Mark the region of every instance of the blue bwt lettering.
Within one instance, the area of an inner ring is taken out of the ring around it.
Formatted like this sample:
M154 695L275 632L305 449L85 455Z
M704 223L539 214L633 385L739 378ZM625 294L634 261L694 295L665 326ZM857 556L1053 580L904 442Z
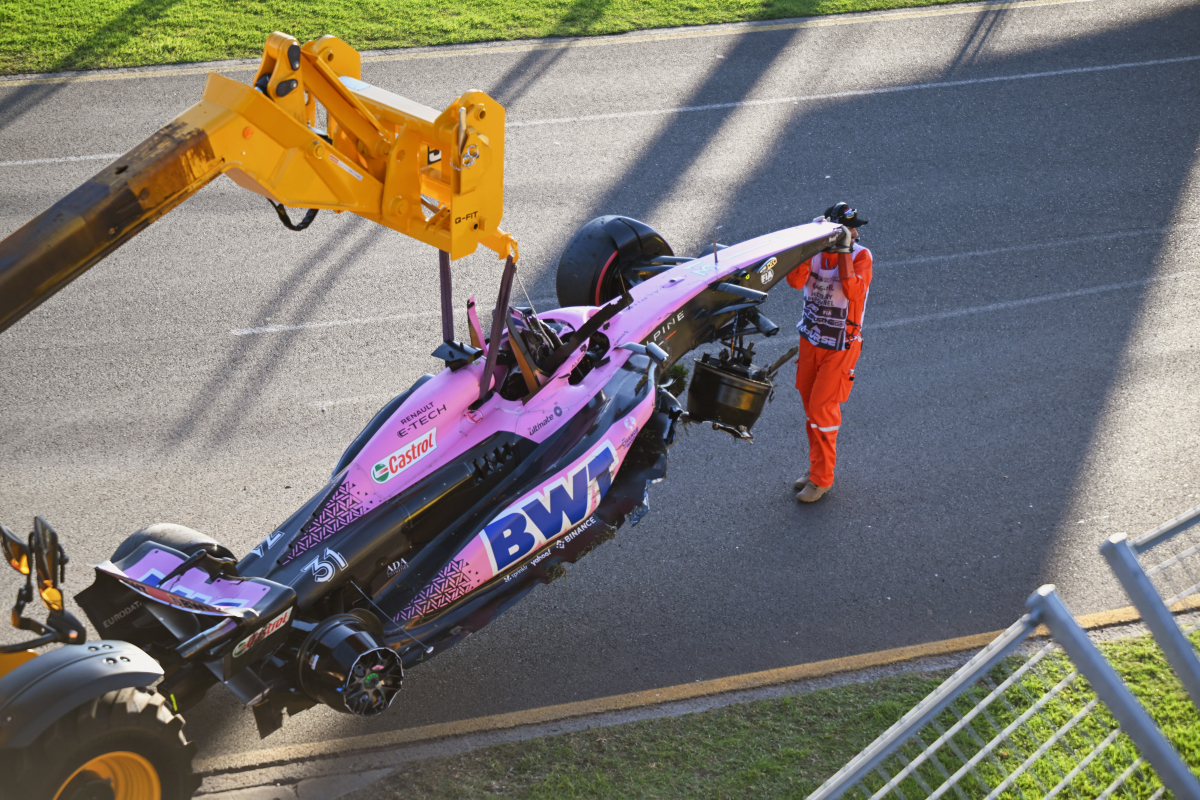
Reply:
M587 470L581 469L574 474L572 491L569 495L566 485L558 485L551 488L547 493L549 497L549 509L547 510L540 499L535 499L521 509L548 540L564 529L583 520L588 511ZM564 514L568 521L565 525L563 521Z
M506 568L532 550L537 544L536 538L527 531L526 518L522 513L513 513L487 526L485 532L499 572Z

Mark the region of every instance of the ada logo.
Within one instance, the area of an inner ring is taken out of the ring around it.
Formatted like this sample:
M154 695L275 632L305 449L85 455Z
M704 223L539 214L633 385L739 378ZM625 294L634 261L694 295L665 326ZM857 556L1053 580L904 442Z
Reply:
M292 611L291 606L265 626L256 631L236 646L231 655L236 658L243 655L261 641L284 626L289 621Z
M426 434L377 463L372 469L372 478L379 484L385 483L404 471L436 449L436 426Z
M774 276L773 268L777 265L778 261L777 257L772 257L759 268L760 284L765 285L769 283L773 280Z
M480 535L494 565L494 574L503 571L549 541L577 525L593 512L608 489L616 466L616 454L611 443L606 441L591 453L571 472L543 486L540 490L504 512L488 525Z

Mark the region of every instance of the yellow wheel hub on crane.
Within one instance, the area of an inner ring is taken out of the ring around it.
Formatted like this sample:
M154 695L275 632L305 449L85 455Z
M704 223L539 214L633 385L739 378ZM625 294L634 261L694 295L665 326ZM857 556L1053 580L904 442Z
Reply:
M162 800L161 785L157 771L145 757L137 753L128 751L113 751L94 757L76 770L55 794L54 800L70 800L82 791L87 798L96 796L95 792L88 793L89 786L97 782L107 783L115 800Z

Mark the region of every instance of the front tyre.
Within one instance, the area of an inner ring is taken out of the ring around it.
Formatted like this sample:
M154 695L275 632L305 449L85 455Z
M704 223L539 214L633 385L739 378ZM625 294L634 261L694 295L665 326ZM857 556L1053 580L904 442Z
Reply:
M596 218L581 227L568 244L560 258L556 278L557 299L562 306L599 306L620 295L622 288L630 288L658 270L647 272L640 268L659 256L673 257L673 251L662 236L648 225L632 218L608 215Z
M184 738L182 717L172 712L166 699L155 691L127 688L102 695L69 712L46 731L32 745L13 755L18 759L15 771L8 773L16 777L18 790L14 797L42 800L186 800L200 784L190 769L195 747Z

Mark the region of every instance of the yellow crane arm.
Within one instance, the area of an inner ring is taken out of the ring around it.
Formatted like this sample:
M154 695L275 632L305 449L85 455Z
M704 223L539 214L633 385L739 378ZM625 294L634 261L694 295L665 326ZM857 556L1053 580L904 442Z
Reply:
M212 72L199 102L0 243L0 332L8 327L83 272L221 174L278 205L351 212L426 243L458 260L484 245L502 258L518 258L517 240L499 228L503 212L504 107L481 91L466 92L440 112L361 81L360 54L337 37L328 36L300 45L294 38L277 32L268 37L260 66L250 86ZM318 105L324 109L325 130L318 128Z

